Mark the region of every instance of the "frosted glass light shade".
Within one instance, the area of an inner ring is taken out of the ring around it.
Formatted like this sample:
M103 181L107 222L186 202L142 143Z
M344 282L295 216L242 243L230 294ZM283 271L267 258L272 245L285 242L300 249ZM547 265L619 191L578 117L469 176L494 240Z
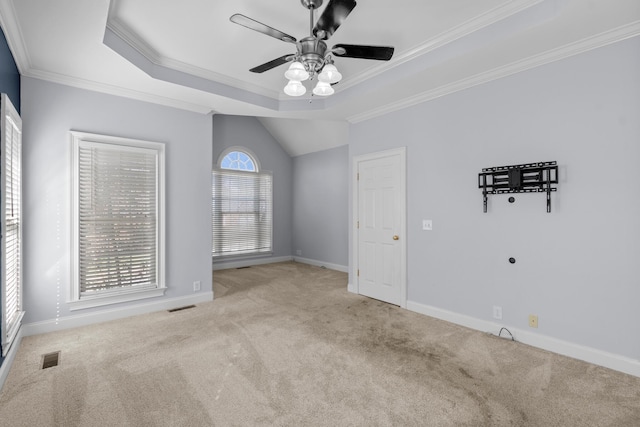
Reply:
M305 69L304 65L300 61L295 61L291 63L288 69L285 73L285 77L290 80L301 82L300 81L308 80L309 74Z
M328 96L334 94L334 90L328 82L319 81L313 90L314 95L324 96Z
M336 83L340 81L342 77L341 73L337 69L334 64L326 64L323 68L321 72L318 76L318 80L321 82L332 83Z
M299 81L295 80L290 80L288 84L285 86L284 90L285 94L289 95L290 96L301 96L305 94L306 93L306 89L304 85Z

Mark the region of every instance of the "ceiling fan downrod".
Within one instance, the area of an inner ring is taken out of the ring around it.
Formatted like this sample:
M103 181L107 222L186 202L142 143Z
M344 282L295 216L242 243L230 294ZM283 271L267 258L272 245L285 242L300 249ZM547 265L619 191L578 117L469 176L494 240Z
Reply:
M315 74L319 73L327 61L330 60L328 53L325 57L327 46L324 40L326 33L321 30L314 36L315 17L314 16L315 10L322 6L324 0L301 0L301 4L309 10L309 36L302 39L298 42L298 54L296 59L302 62L312 78Z
M314 21L314 11L319 8L322 4L324 0L301 0L302 5L306 8L309 9L310 15L310 33L309 31L310 36L313 36Z

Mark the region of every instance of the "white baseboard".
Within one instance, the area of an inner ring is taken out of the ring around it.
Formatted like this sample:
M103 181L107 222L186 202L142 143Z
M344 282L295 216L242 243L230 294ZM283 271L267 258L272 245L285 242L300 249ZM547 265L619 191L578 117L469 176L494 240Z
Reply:
M281 257L275 257L253 258L248 259L244 260L218 261L213 261L213 270L219 270L237 268L254 266L255 265L260 265L281 262L292 261L294 257L290 256L283 256Z
M1 391L7 378L14 359L17 352L20 346L21 341L23 336L23 329L24 328L20 327L5 358L0 366L0 391Z
M348 273L348 267L346 266L320 261L299 257L295 257L292 259L296 262L307 264L320 267L325 267L332 270Z
M415 302L407 301L407 309L422 314L426 315L480 331L497 334L502 327L506 326L513 335L516 341L539 348L625 373L635 376L640 378L640 361L623 356L588 347L532 332L515 328L489 321L483 320Z
M62 317L55 319L23 324L21 330L24 336L34 335L83 326L132 316L181 307L187 305L211 301L213 300L213 292L199 292L192 295L159 300L157 301L98 311L93 312Z

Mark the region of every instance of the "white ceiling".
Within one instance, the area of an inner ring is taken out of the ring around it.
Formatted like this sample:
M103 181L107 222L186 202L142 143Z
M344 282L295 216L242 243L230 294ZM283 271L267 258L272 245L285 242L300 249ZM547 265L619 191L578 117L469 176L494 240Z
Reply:
M22 75L200 112L256 116L292 156L347 144L348 123L354 123L640 34L640 0L361 0L328 42L329 46L339 43L395 46L395 56L388 62L336 57L335 62L344 77L331 97L288 98L283 92L285 65L258 75L248 69L294 51L294 46L229 22L229 16L238 12L299 38L309 35L309 12L296 0L0 0L0 20ZM316 14L316 19L329 1Z

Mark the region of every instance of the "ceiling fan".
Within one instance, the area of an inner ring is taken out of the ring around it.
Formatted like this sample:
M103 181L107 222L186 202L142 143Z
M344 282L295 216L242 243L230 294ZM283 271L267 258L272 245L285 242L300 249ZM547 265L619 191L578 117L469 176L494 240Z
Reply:
M336 44L329 50L325 41L329 39L356 6L356 0L330 0L321 16L314 25L314 11L322 5L323 0L301 0L301 4L310 11L310 35L299 40L281 31L241 14L235 14L230 17L231 22L235 23L285 42L295 44L297 50L295 54L285 55L248 70L255 73L261 73L289 62L292 64L284 75L290 80L284 90L287 95L294 96L301 96L306 92L306 88L302 85L302 81L318 76L318 83L313 91L314 94L324 96L330 95L335 92L331 85L337 83L342 77L334 65L332 56L387 61L391 59L395 47L345 44Z

